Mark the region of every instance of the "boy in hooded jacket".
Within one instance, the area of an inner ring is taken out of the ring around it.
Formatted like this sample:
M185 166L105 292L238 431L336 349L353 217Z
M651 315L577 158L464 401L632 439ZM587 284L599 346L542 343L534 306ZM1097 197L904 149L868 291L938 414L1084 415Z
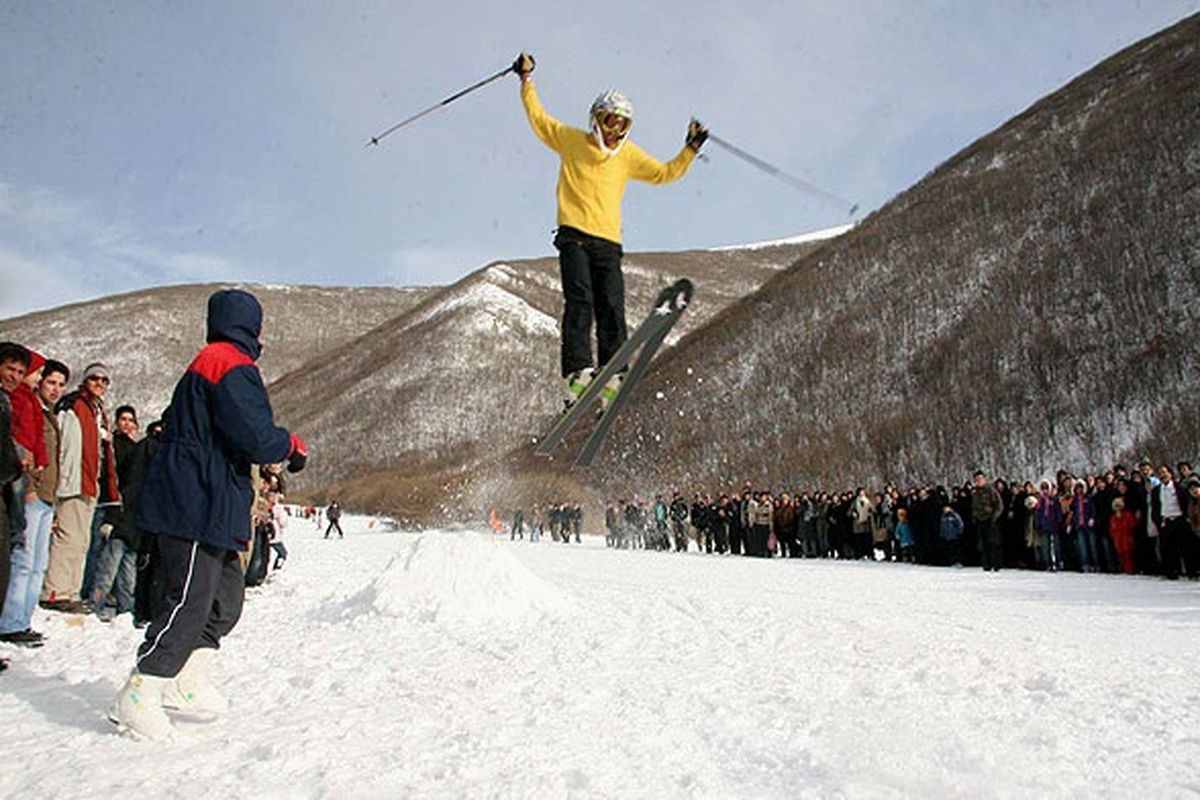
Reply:
M241 612L245 588L239 557L251 536L252 464L288 462L289 472L304 468L308 452L302 438L274 424L272 409L256 363L261 351L262 308L254 295L238 290L222 290L208 298L206 344L178 383L163 419L165 433L146 470L133 522L142 533L156 537L166 594L137 651L136 665L108 714L121 730L139 738L164 739L171 734L171 725L164 708L200 718L212 718L227 710L227 702L210 683L207 670L224 637L235 627Z

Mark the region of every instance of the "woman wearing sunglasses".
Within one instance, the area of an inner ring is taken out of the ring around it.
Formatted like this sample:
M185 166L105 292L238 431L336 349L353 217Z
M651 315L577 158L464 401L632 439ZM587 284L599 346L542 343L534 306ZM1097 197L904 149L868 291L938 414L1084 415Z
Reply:
M554 243L560 254L560 270L564 299L561 368L566 384L568 406L583 394L596 372L591 349L591 327L595 320L599 368L603 367L626 339L621 234L621 202L628 180L633 179L660 185L679 179L687 172L708 135L707 129L695 119L690 122L684 148L667 163L656 160L628 138L633 120L633 104L618 91L607 90L594 101L589 112L589 131L571 127L550 116L541 105L531 78L535 62L531 55L522 53L512 65L521 80L521 99L534 133L561 158L557 190L557 232ZM603 391L602 402L606 407L619 387L619 376Z

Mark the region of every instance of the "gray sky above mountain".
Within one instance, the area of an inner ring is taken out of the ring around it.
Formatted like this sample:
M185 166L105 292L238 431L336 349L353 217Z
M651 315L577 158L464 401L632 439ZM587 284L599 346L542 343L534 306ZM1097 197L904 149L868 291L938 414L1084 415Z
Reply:
M582 127L591 98L607 87L621 88L635 103L634 140L664 160L679 150L689 116L701 117L720 136L799 177L862 205L860 215L877 207L965 145L1126 45L1200 10L1197 0L1013 2L626 2L438 3L4 3L0 13L0 317L145 286L211 280L358 285L449 283L492 259L551 254L557 160L528 130L511 75L429 116L369 149L368 137L509 64L522 48L536 54L538 91L551 114ZM707 155L680 184L663 187L632 185L625 199L625 246L629 250L702 248L783 237L847 222L846 210L772 179L710 144Z

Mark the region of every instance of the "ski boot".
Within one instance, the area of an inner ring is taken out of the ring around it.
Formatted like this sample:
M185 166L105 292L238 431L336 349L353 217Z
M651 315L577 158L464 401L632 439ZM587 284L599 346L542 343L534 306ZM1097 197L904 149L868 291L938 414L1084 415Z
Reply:
M601 398L599 412L597 412L601 415L606 412L620 391L624 377L624 373L620 372L613 376L603 388L601 391Z
M564 412L570 409L586 391L595 376L595 369L590 367L573 372L566 377L566 396L564 400Z

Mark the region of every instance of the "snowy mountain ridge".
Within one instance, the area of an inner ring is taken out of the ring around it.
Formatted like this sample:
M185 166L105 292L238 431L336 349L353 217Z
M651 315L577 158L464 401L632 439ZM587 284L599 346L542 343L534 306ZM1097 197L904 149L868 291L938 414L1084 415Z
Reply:
M277 381L270 387L279 419L305 433L315 455L296 485L310 490L365 479L377 501L443 469L459 471L473 468L524 443L550 426L561 404L558 321L562 304L556 258L494 262L448 287L438 289L417 306ZM811 242L718 252L630 253L625 260L627 314L631 329L640 323L661 287L686 274L697 283L697 299L681 324L681 336L702 326L728 304L750 292L815 245Z
M780 239L760 242L722 246L711 249L715 252L721 252L735 250L754 250L785 245L810 243L835 238L849 232L855 227L855 223L849 223Z
M307 360L353 339L424 299L433 290L424 288L283 286L260 284L197 284L162 287L132 292L0 320L0 339L20 342L79 371L94 360L108 364L114 380L108 397L110 409L125 402L134 405L144 422L156 418L168 404L176 381L204 343L206 303L210 294L220 288L244 288L254 293L264 306L264 352L259 364L266 382L302 366Z
M1106 60L968 147L845 234L798 262L664 356L626 412L596 472L610 492L641 486L724 485L748 479L770 486L833 486L964 478L980 465L995 474L1028 478L1064 467L1081 470L1146 455L1157 461L1194 457L1200 449L1200 419L1191 410L1200 387L1200 343L1193 334L1200 321L1200 51L1200 15L1196 15ZM712 408L729 409L728 424L711 425ZM663 392L672 402L654 403L654 392Z

